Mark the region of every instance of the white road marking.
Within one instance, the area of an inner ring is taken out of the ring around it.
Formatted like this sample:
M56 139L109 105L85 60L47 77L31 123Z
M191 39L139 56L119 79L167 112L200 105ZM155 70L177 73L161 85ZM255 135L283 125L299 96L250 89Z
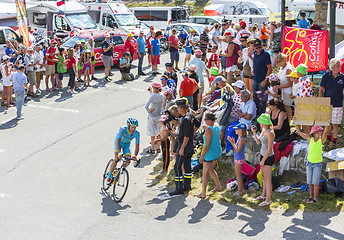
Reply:
M9 194L1 193L0 194L1 199L2 198L11 196Z
M142 91L142 92L146 90L134 88L131 88L131 90L136 91Z
M39 105L29 104L26 106L31 107L43 109L57 111L70 112L75 113L79 113L79 110L71 109L64 108L60 108L52 107L44 105Z

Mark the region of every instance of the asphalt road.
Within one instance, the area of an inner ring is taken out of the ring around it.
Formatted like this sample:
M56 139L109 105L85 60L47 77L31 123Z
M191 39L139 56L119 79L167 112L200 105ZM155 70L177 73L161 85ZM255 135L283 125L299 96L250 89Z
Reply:
M101 80L91 82L92 87L73 95L65 93L45 93L38 99L29 101L23 110L25 119L19 122L15 120L15 108L0 108L0 239L26 239L41 240L52 239L191 239L243 239L247 238L262 239L344 239L343 213L276 212L256 210L235 205L226 205L197 198L187 194L162 201L161 196L167 192L166 186L158 185L151 188L153 168L160 162L142 152L142 162L139 168L129 167L130 181L128 193L120 204L116 204L101 190L103 173L106 163L113 155L113 142L115 134L129 116L139 119L141 135L141 149L144 153L149 143L149 139L146 135L146 113L143 107L149 96L147 89L154 80L158 81L159 77L154 78L147 76L141 77L131 82L120 81L120 73L116 70L112 83ZM103 69L99 67L96 76L101 78ZM167 62L168 56L163 54L161 62ZM63 82L66 86L67 77ZM138 69L132 69L135 74Z

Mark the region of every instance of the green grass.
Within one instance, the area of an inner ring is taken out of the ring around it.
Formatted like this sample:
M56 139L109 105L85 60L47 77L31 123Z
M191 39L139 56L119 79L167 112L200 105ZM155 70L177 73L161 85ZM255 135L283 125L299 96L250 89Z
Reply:
M212 2L191 2L185 1L187 2L181 1L175 1L170 3L166 3L158 1L154 2L138 2L126 3L127 8L138 7L164 6L180 6L185 5L189 6L190 10L190 15L203 15L204 13L204 7L211 3Z
M300 211L321 212L344 211L344 200L339 198L332 194L319 194L319 203L309 204L305 203L302 201L308 197L308 192L303 192L297 189L297 192L291 195L287 195L286 193L282 193L272 192L272 204L268 207L263 208L268 209L269 208L274 211L295 211L302 210ZM256 209L259 208L257 203L252 200L261 194L262 189L256 190L252 190L246 191L242 197L234 197L231 192L225 190L222 192L211 193L210 191L216 186L210 176L207 188L207 197L211 200L226 204L238 204L244 207L248 207ZM170 169L168 173L160 174L159 171L162 167L162 162L161 161L154 167L154 171L150 174L155 177L151 186L162 185L166 185L174 189L174 173L173 168L174 160L170 164ZM235 176L233 168L227 163L219 161L216 170L219 176L220 181L223 188L226 189L226 181ZM284 173L283 177L280 180L281 184L288 185L295 182L295 177L305 179L304 174L297 172L288 171ZM202 171L192 175L192 191L188 194L195 196L201 192L201 185Z

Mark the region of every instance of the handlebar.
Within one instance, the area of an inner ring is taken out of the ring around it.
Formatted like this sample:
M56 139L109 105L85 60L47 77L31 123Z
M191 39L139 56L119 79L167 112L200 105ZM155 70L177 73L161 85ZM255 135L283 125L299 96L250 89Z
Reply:
M121 160L126 162L128 160L132 160L134 161L133 165L134 167L138 167L141 159L137 159L137 157L135 156L125 156L122 154L121 153L118 157L120 161Z

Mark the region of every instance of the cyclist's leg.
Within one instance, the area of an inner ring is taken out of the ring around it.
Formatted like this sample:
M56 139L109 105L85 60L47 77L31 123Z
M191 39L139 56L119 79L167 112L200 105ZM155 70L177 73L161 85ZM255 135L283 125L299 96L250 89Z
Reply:
M131 157L130 143L122 146L123 150L123 156L126 156ZM129 160L127 160L125 167L128 167L131 161Z

